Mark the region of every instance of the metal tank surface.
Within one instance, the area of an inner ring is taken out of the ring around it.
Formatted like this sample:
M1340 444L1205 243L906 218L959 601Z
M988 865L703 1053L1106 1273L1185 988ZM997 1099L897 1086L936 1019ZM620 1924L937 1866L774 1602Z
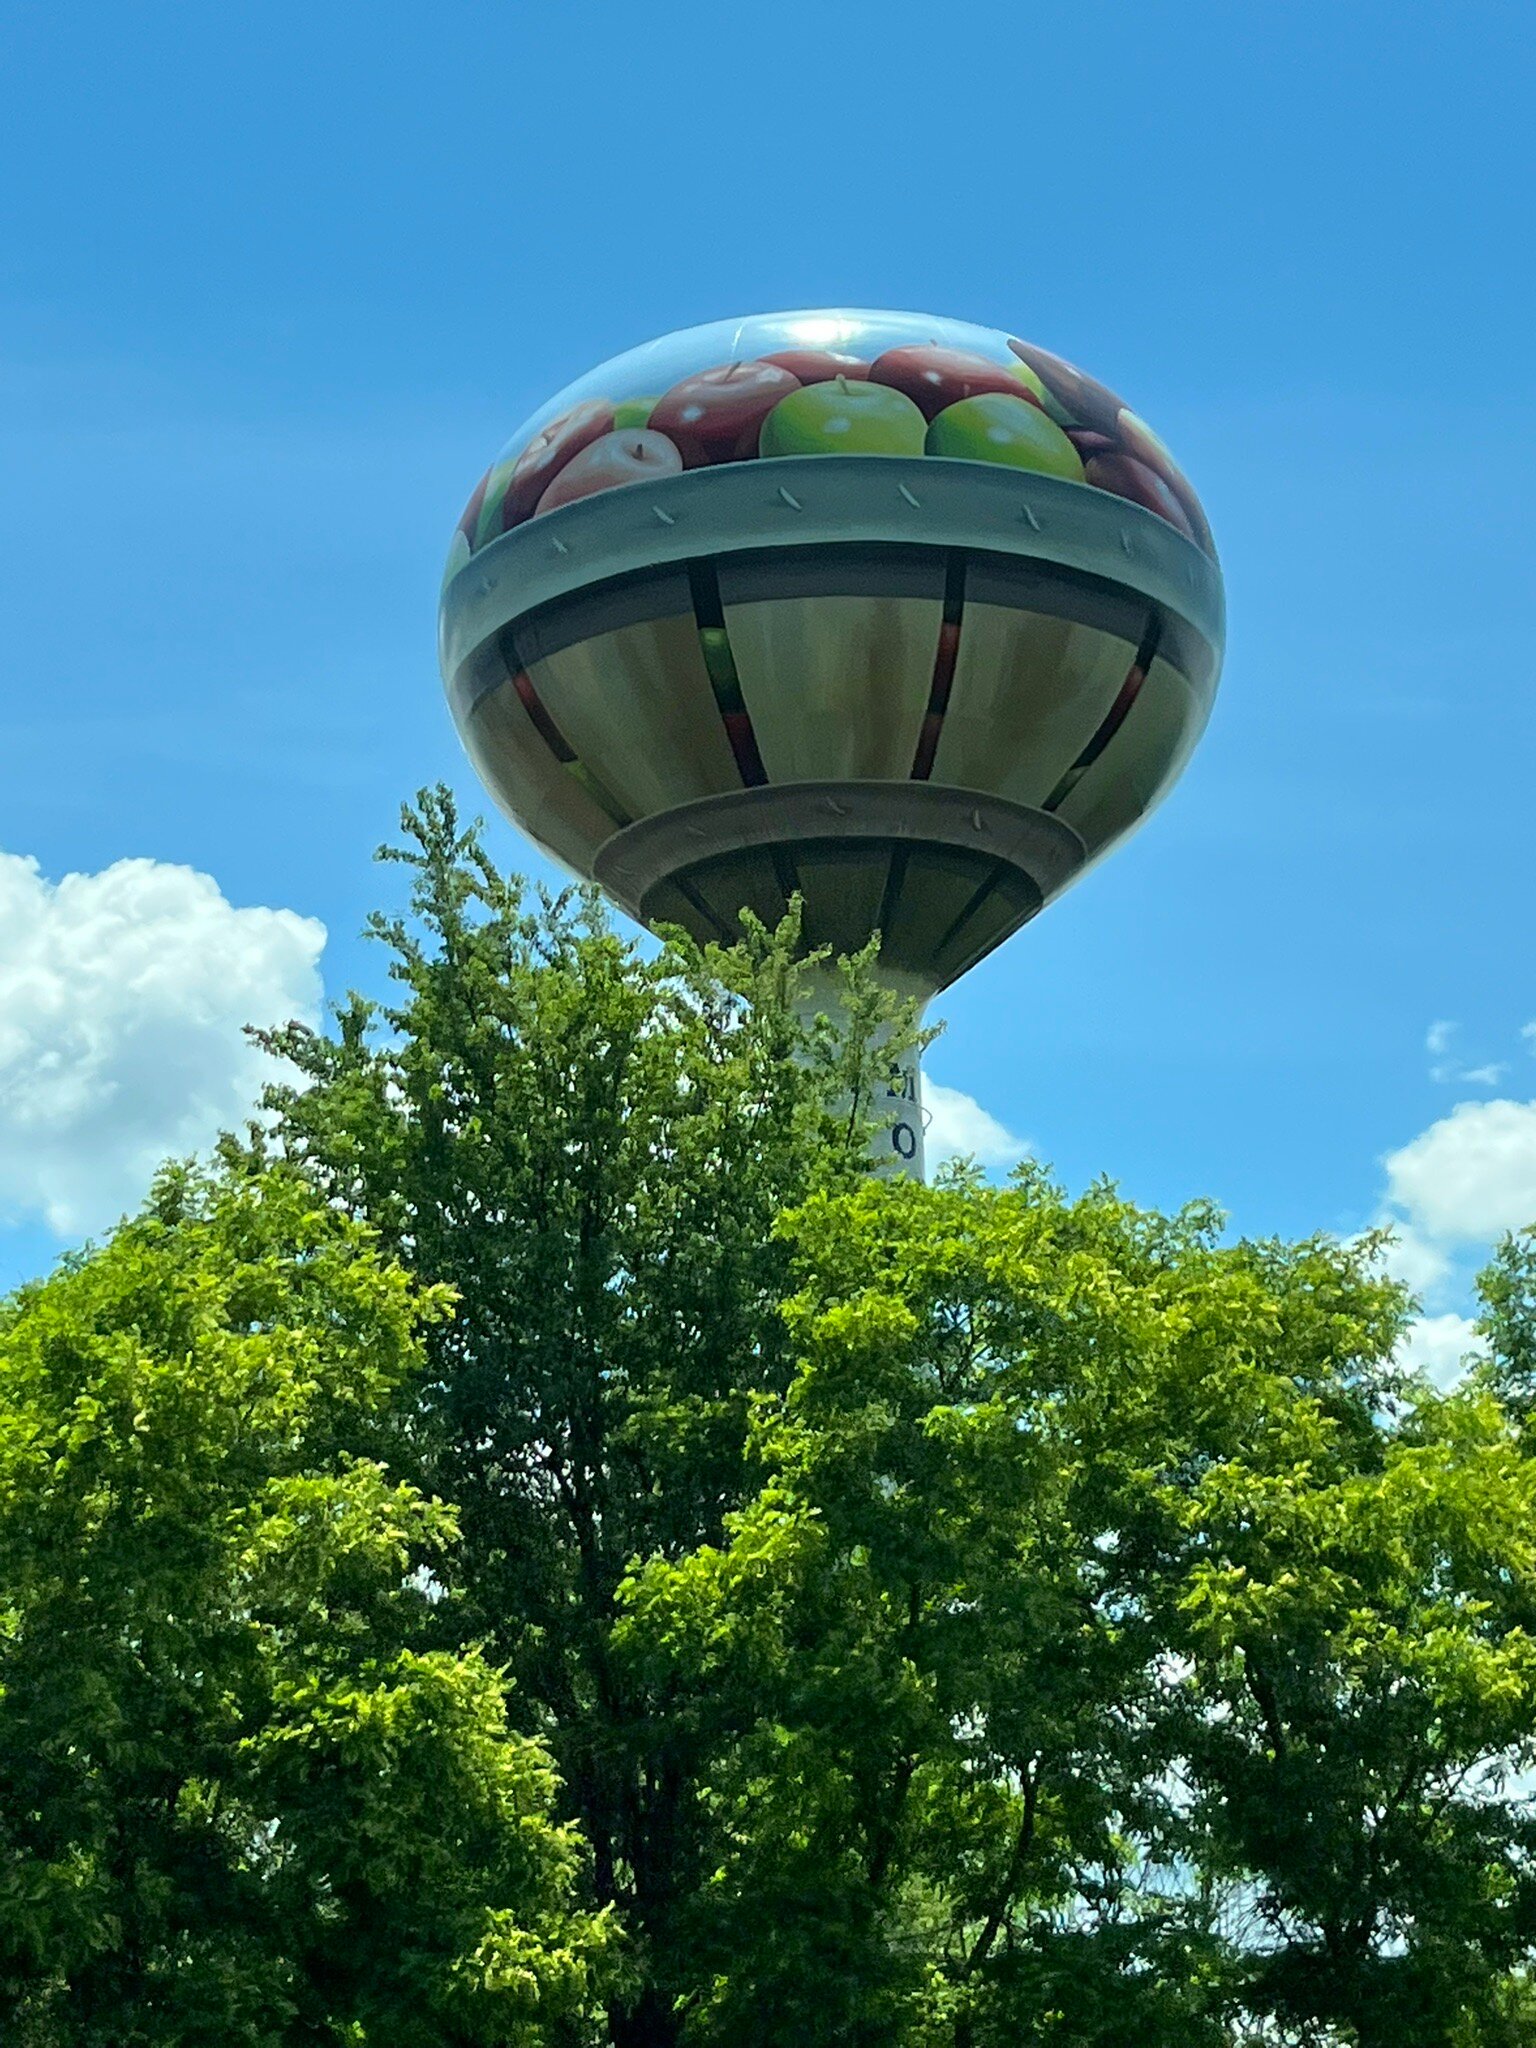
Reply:
M500 808L558 863L596 883L642 924L680 924L701 939L734 940L744 906L773 926L799 892L806 946L856 952L878 930L882 973L922 1005L1046 906L1143 819L1180 774L1209 717L1224 645L1224 592L1209 528L1195 493L1154 431L1109 389L1056 356L1001 331L926 315L836 309L757 316L680 331L619 356L561 391L516 434L476 488L454 534L441 598L439 654L450 706L469 756ZM921 1175L923 1121L915 1065L894 1073L879 1163Z

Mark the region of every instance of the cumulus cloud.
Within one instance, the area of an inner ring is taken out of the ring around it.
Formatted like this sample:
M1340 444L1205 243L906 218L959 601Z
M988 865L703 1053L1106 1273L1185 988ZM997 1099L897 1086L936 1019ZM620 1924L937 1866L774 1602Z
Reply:
M1403 1354L1443 1385L1456 1376L1472 1344L1472 1323L1459 1311L1469 1303L1474 1273L1504 1234L1536 1225L1536 1101L1499 1097L1464 1101L1383 1159L1386 1181L1379 1221L1392 1226L1397 1238L1382 1257L1387 1270L1411 1287L1431 1311L1411 1326ZM1457 1025L1438 1019L1425 1034L1428 1053L1446 1063L1431 1070L1433 1078L1494 1087L1509 1070L1503 1062L1468 1068L1449 1056ZM1521 1034L1536 1052L1535 1024Z
M1536 1222L1536 1103L1501 1099L1465 1102L1385 1159L1389 1200L1423 1236L1444 1246L1490 1242L1504 1232Z
M248 1115L273 1066L243 1035L243 1027L318 1018L324 925L286 909L234 908L210 877L188 868L134 858L51 884L31 860L0 853L0 1221L42 1219L62 1238L102 1229L138 1202L163 1158L193 1153Z
M1391 1225L1395 1236L1382 1252L1381 1263L1385 1271L1420 1297L1433 1296L1449 1278L1453 1264L1450 1253L1400 1216L1387 1216L1382 1219Z
M1422 1372L1437 1386L1448 1387L1459 1377L1470 1355L1480 1353L1483 1348L1471 1319L1454 1312L1417 1318L1409 1327L1397 1351L1398 1361L1410 1370Z
M971 1155L983 1166L1013 1166L1031 1150L1027 1142L1013 1135L969 1094L934 1081L925 1074L922 1082L923 1104L927 1113L926 1152L930 1171L946 1159Z

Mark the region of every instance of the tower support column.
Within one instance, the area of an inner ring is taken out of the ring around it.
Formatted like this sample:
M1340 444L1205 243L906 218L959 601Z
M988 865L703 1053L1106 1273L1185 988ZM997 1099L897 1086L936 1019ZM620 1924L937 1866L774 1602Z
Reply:
M878 1174L904 1174L920 1181L926 1178L925 1139L927 1116L922 1100L919 1050L916 1046L907 1046L902 1052L890 1054L885 1088L875 1102L877 1125L884 1118L884 1128L877 1128L871 1139L872 1166Z
M870 1170L881 1176L904 1175L922 1181L925 1177L925 1134L927 1119L922 1103L919 1047L909 1045L897 1051L879 1047L874 1098L868 1109L876 1127L870 1136ZM828 962L809 969L797 1011L806 1021L820 1014L845 1027L847 1018L841 977ZM920 1029L930 990L911 976L887 972L880 975L883 985L900 997L917 1003L916 1022Z

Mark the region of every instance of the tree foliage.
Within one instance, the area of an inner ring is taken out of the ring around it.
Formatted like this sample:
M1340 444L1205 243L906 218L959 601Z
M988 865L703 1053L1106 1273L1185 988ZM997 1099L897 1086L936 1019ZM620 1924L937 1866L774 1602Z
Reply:
M788 1391L756 1403L751 1452L762 1482L721 1545L639 1565L624 1589L623 1650L696 1701L710 1733L698 1779L719 1823L720 1861L688 1914L693 2034L709 2041L1003 2043L1441 2042L1528 2039L1516 2011L1533 1932L1531 1768L1536 1647L1526 1627L1536 1572L1536 1488L1502 1412L1481 1389L1447 1397L1399 1384L1389 1363L1403 1306L1362 1247L1218 1244L1207 1212L1151 1218L1101 1187L1076 1204L1029 1172L1010 1188L878 1189L814 1200L784 1220L801 1283L787 1307L799 1363Z
M1104 1184L1073 1201L1033 1167L1001 1189L959 1172L937 1187L872 1183L861 1166L886 1035L909 1027L853 963L848 1030L801 1021L793 930L703 954L682 943L637 955L584 903L531 908L435 796L408 818L414 913L375 926L393 956L397 998L273 1040L300 1077L194 1201L177 1184L102 1257L154 1299L230 1289L208 1356L245 1356L237 1271L261 1273L303 1394L263 1365L255 1468L239 1399L178 1338L133 1336L198 1416L199 1474L152 1512L123 1474L113 1499L163 1568L154 1599L126 1591L69 1695L114 1728L86 1757L41 1746L44 1706L0 1702L7 1808L57 1817L9 1825L7 1968L39 2042L200 2036L64 2031L63 1988L81 1985L102 2014L172 1925L185 1982L234 1983L216 2022L236 2042L518 2040L643 2048L1026 2048L1027 2043L1196 2048L1514 2048L1536 2025L1527 1972L1536 1936L1536 1467L1527 1438L1536 1325L1531 1240L1511 1239L1485 1278L1487 1363L1443 1394L1393 1365L1409 1306L1366 1244L1229 1242L1211 1210L1148 1214ZM32 1576L75 1602L98 1569L83 1522L22 1539L62 1457L67 1372L43 1402L13 1335L49 1301L108 1357L131 1322L95 1260L21 1301L9 1326L15 1395L9 1444L5 1570L15 1643L49 1639ZM155 1849L141 1902L123 1919L122 1848L174 1836L182 1798L216 1812L221 1891ZM130 1612L205 1631L152 1666L177 1675L174 1713L148 1690ZM122 1396L96 1455L128 1460L136 1426ZM271 1572L248 1562L250 1517L270 1522ZM213 1699L241 1701L236 1742Z
M496 873L441 795L406 817L416 922L377 920L402 996L382 1013L354 1000L335 1040L296 1030L273 1039L306 1083L277 1097L283 1154L429 1282L451 1286L458 1313L427 1335L432 1361L411 1425L422 1480L458 1505L464 1540L449 1566L456 1626L490 1642L515 1677L514 1712L549 1743L594 1865L597 1897L618 1907L641 1955L663 1957L709 1848L687 1729L613 1656L618 1594L635 1557L684 1557L745 1498L744 1450L752 1392L788 1385L794 1357L780 1311L790 1267L775 1218L816 1187L854 1187L863 1177L876 1042L903 1021L856 964L849 972L849 1031L800 1021L793 932L754 935L735 953L676 945L644 960L609 931L591 899L531 913L517 883ZM640 2042L669 2027L670 1968L652 1965L633 2011L614 2010L615 2039Z
M263 2048L326 2042L419 2048L556 2039L549 2026L579 2024L610 1930L579 1904L580 1843L551 1816L554 1776L542 1746L508 1730L502 1677L478 1651L429 1644L427 1579L457 1540L453 1510L392 1476L386 1459L388 1406L417 1367L423 1330L442 1326L447 1298L415 1288L357 1225L322 1207L298 1177L277 1173L215 1186L172 1172L144 1217L7 1306L0 1324L0 2029L19 2048L146 2048L223 2041Z

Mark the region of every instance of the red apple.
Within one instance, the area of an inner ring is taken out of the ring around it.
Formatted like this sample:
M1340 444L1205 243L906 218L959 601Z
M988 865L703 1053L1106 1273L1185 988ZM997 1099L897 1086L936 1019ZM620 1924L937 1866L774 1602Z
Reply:
M502 509L502 530L511 529L532 515L554 478L575 455L614 428L614 408L610 401L600 399L584 401L543 428L517 458L508 483Z
M1085 462L1094 455L1120 452L1120 444L1114 437L1077 427L1067 427L1063 430Z
M681 472L684 463L676 444L664 434L649 429L628 429L610 432L586 445L566 463L538 501L535 517L588 496L630 483L651 482Z
M1076 425L1109 435L1115 434L1122 403L1116 394L1060 357L1010 337L1007 347L1039 378L1047 393L1047 408L1062 426Z
M799 378L781 366L762 360L721 365L685 378L666 392L653 408L649 426L670 438L681 452L684 465L690 468L748 458L756 454L762 422L782 398L801 387Z
M987 393L1001 393L1039 403L1032 387L1014 368L966 351L935 345L901 347L886 351L871 365L869 380L895 388L916 402L929 421L956 402Z
M1146 464L1122 452L1091 455L1085 463L1085 478L1090 485L1134 502L1159 515L1192 540L1196 538L1194 529L1177 497L1165 480Z
M796 377L803 386L829 381L839 375L856 380L868 379L870 372L870 365L859 358L826 350L804 348L779 351L765 355L761 360L786 370Z
M1130 456L1144 464L1162 478L1181 506L1198 542L1206 552L1214 554L1213 538L1197 495L1159 436L1139 416L1123 408L1119 418L1119 431L1123 447Z
M457 529L472 548L481 511L493 470L489 468L478 483L459 520Z

